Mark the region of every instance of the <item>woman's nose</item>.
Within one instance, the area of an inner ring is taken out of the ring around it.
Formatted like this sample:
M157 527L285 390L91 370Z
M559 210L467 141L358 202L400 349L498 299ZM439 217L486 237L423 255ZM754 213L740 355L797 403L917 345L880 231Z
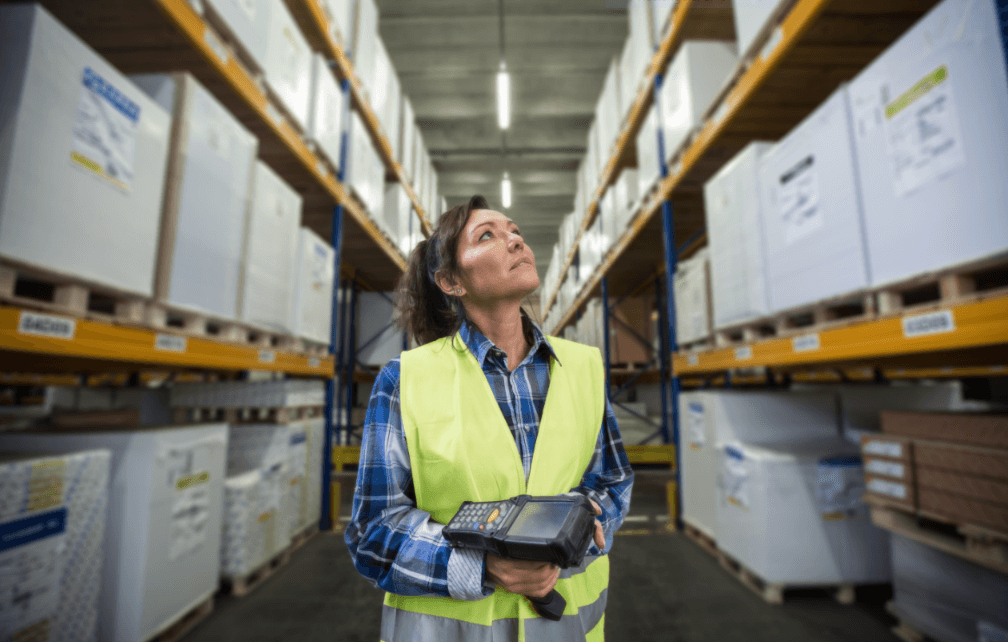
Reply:
M516 234L511 234L511 240L508 248L512 251L521 250L524 246L523 239L520 235Z

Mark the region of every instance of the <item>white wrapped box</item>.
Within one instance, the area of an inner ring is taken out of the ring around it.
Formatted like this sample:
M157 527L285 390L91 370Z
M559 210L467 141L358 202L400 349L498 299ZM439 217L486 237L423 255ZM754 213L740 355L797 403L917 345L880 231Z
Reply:
M42 6L25 4L0 6L0 32L4 62L0 71L0 84L5 90L0 112L4 133L0 146L0 257L147 297L152 295L171 120L166 112L55 19Z
M252 71L263 71L266 67L267 50L272 13L272 6L276 0L201 0L202 5L211 20L222 29L223 34L242 52L245 63L251 63Z
M358 321L356 329L356 358L363 365L383 366L392 359L399 356L403 349L403 333L394 322L394 293L368 292L360 292L357 296L357 307Z
M328 21L329 27L327 32L334 42L344 51L349 47L351 34L352 0L319 0Z
M291 327L296 335L319 343L328 344L331 339L331 323L335 265L335 253L332 247L310 229L302 226L299 236L297 267L292 288L294 294Z
M406 177L412 181L415 171L416 128L414 111L410 99L403 94L403 102L401 111L400 138L399 154L397 160L402 167Z
M702 124L704 116L728 81L737 64L734 43L717 41L685 41L665 72L660 92L661 118L665 158L667 162L678 155L679 148L686 142L691 132Z
M1008 251L1008 153L1008 83L998 17L993 3L946 0L933 9L857 77L848 88L852 111L854 138L863 204L869 268L872 285L880 285Z
M109 502L99 605L98 641L133 642L152 638L216 592L219 576L224 464L228 437L226 424L204 424L184 427L78 433L36 432L4 435L4 448L9 451L28 452L41 450L65 452L99 447L111 451Z
M244 260L244 277L240 319L250 324L282 332L289 332L293 294L291 287L296 266L298 237L301 221L302 197L263 163L257 160L253 202L249 223L249 229Z
M855 445L840 439L759 446L736 442L722 447L715 534L719 547L767 583L800 586L879 583L889 581L890 561L887 533L871 524L862 497L864 490L863 467Z
M637 69L635 44L632 33L626 40L619 59L620 112L619 117L621 122L628 117L631 108L637 96L643 76L637 76Z
M312 57L312 87L307 120L306 135L309 140L313 141L335 170L339 172L342 141L344 98L341 90L324 56L316 52Z
M839 427L836 395L831 393L762 392L712 391L707 393L707 409L714 424L714 433L718 446L732 442L763 443L795 442L813 439L839 438Z
M155 297L173 306L229 319L237 319L242 262L253 182L253 169L259 141L188 73L132 75L132 81L168 112L173 114L172 143L161 229L157 274L155 280Z
M288 510L287 509L289 535L292 538L306 528L308 520L307 514L308 454L308 434L306 422L302 420L290 423L288 427L288 460L289 482L287 494Z
M929 384L897 385L859 385L855 384L831 386L827 389L838 394L840 401L842 432L846 439L860 445L861 434L874 433L881 431L880 416L881 411L946 411L959 409L963 401L962 384L958 381ZM816 388L822 390L821 385Z
M602 219L602 248L601 253L604 258L609 251L622 235L623 229L618 227L619 215L619 211L617 206L616 191L615 185L608 187L599 204L599 215Z
M952 642L997 642L1004 639L1008 628L1008 576L894 533L890 537L893 574L894 604L899 617L930 638Z
M784 138L763 155L760 162L760 180L768 297L771 312L783 311L864 289L869 282L861 216L861 201L856 177L846 91L842 89L836 92Z
M679 409L681 420L680 441L682 445L680 459L682 470L682 504L683 520L710 537L715 538L716 479L720 458L715 441L714 424L707 410L707 393L702 391L681 392L679 399Z
M375 78L376 46L378 38L378 26L379 12L374 0L352 0L354 7L354 37L350 49L350 57L353 63L354 71L363 86L365 96L369 97L374 90Z
M598 127L599 153L598 160L600 173L609 161L610 153L618 135L621 121L619 86L618 77L618 61L614 58L610 64L595 111L596 121Z
M369 95L369 104L377 119L383 132L388 136L390 132L389 125L386 119L386 110L388 102L391 98L389 91L393 72L391 60L380 36L376 40L375 45L374 80Z
M293 17L284 2L273 2L269 5L271 12L265 58L264 78L267 85L302 131L306 131L311 93L312 59L312 49L300 31Z
M753 142L740 152L704 185L705 213L710 255L714 327L718 328L764 316L769 313L766 277L765 253L763 242L759 174L759 166L762 155L772 146L768 143Z
M638 202L639 195L638 173L636 169L626 168L620 174L614 186L614 205L616 213L616 220L614 224L617 238L621 237L624 231L628 228Z
M645 117L636 138L637 164L637 178L639 198L643 198L660 179L661 175L658 140L659 132L659 124L658 115L654 104L652 104Z
M324 457L324 444L325 428L323 416L303 421L306 440L305 444L306 466L303 502L303 519L298 530L300 531L320 522L321 515L322 479Z
M698 341L710 337L712 332L710 306L709 254L707 248L703 248L692 257L684 261L677 263L674 284L676 328L676 339L679 344Z
M303 379L287 379L255 382L242 381L198 383L176 383L171 387L169 403L173 408L269 408L319 406L324 404L325 386L322 381Z
M291 494L292 471L290 467L290 445L291 425L271 424L241 424L231 426L229 432L227 471L229 477L252 471L260 474L260 499L262 510L267 512L275 522L266 532L269 537L263 546L267 559L283 551L290 544L292 515L296 513L297 506L293 505Z
M55 642L96 642L98 638L98 616L104 554L110 458L108 450L88 450L64 455L0 454L0 573L4 587L0 609L0 639L43 639Z
M385 182L385 167L373 144L371 137L359 115L355 110L352 114L352 126L350 132L350 156L345 174L349 174L349 183L351 188L364 205L368 216L376 222L382 220Z
M585 207L587 208L594 197L594 194L598 184L598 177L601 171L598 147L598 129L597 120L593 120L586 139L586 147L584 184L585 188ZM604 160L600 162L604 166Z
M384 221L392 239L399 243L409 235L409 218L412 211L412 202L404 186L399 181L385 184L384 209Z
M245 576L267 561L270 556L266 553L275 546L276 515L263 500L262 477L259 469L236 475L230 476L225 480L223 496L224 508L221 549L221 576L233 578Z
M782 8L790 3L785 0L733 0L732 4L737 44L740 56L744 61L756 55L757 38L772 21L780 18Z
M653 40L656 46L660 44L667 29L672 14L672 10L677 1L673 0L653 0L647 4L651 5L652 17Z
M633 61L631 69L631 77L636 79L638 86L643 79L656 49L652 25L652 2L630 2L628 6L629 36L633 52Z

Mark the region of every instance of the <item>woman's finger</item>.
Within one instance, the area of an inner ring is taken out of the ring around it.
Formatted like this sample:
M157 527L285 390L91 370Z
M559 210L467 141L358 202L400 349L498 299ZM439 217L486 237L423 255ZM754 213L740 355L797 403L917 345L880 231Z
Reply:
M598 548L603 550L605 547L605 536L601 524L598 520L595 520L595 524L594 541Z

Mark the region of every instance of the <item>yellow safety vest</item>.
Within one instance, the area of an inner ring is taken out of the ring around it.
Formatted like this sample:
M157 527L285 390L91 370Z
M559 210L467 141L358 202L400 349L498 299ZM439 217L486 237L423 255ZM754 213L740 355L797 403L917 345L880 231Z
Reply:
M593 455L604 412L604 372L599 350L549 336L548 340L561 363L552 363L549 388L538 432L528 483L515 442L481 367L457 334L453 341L447 337L402 354L400 377L401 410L418 507L430 513L434 522L448 523L464 501L498 501L521 494L560 495L579 485ZM609 569L606 555L586 559L581 567L562 570L556 588L568 602L563 616L558 623L539 617L525 598L498 587L492 595L478 601L464 601L443 597L410 597L386 593L381 628L382 642L445 641L486 642L504 640L575 640L602 641Z

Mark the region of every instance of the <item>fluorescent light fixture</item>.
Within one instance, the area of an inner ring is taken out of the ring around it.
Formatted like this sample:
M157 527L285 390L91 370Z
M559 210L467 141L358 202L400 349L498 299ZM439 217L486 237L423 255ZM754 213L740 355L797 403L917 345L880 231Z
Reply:
M505 209L510 207L512 202L511 181L506 171L501 183L501 192L502 204Z
M498 121L500 129L505 130L509 128L510 122L510 77L502 60L500 71L497 74L497 103Z

